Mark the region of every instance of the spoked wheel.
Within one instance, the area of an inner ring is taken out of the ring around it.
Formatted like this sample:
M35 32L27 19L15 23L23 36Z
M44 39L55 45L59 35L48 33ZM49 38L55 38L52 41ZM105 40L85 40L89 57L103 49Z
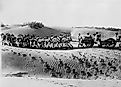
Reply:
M86 47L91 47L91 43L85 43Z
M86 47L93 47L94 43L92 40L91 42L85 43Z
M114 48L116 44L116 41L112 38L110 38L102 42L104 46L105 47L110 48Z

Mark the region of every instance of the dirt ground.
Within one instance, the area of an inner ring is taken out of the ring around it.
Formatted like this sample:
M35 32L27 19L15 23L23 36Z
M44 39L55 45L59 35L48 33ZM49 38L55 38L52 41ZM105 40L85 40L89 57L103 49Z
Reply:
M66 50L46 50L32 49L20 48L5 46L3 46L1 51L2 69L3 73L7 73L19 71L27 71L32 75L37 75L41 77L48 77L48 74L45 74L43 71L43 65L41 63L40 58L41 58L45 61L49 63L49 65L56 67L57 71L59 70L57 66L59 58L60 59L62 59L62 61L70 64L71 68L79 68L78 61L74 60L72 55L73 55L80 58L84 56L83 55L87 58L89 58L93 57L97 58L97 59L101 57L102 58L107 58L105 57L112 58L116 58L120 60L121 60L121 52L120 50L116 50L97 48L88 48L82 49ZM33 60L32 57L35 57L36 59L37 60ZM27 55L24 58L23 54ZM17 54L20 53L20 55Z
M88 81L86 80L87 81L83 80L76 80L68 79L70 80L58 79L54 79L56 78L52 79L40 78L41 79L35 78L12 78L6 77L8 78L2 78L1 80L2 82L1 87L120 87L121 85L121 81L117 80L96 80Z

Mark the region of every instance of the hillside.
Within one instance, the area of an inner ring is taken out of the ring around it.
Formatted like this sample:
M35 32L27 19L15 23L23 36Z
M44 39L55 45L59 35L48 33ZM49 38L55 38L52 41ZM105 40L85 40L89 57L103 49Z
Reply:
M51 34L55 35L58 35L63 32L64 32L64 31L52 28L48 27L44 27L39 29L33 29L27 26L21 27L16 26L18 27L14 26L16 27L14 27L12 26L8 29L4 28L0 30L3 32L8 33L6 32L12 33L16 35L21 34L35 34L37 36L43 37L53 35ZM68 31L68 33L69 33L69 32Z
M2 86L7 87L12 86L16 86L15 83L16 83L23 87L28 87L26 86L32 87L36 85L37 87L41 86L42 87L96 87L94 86L101 87L115 87L113 86L120 87L121 82L117 81L117 80L121 80L121 51L117 49L113 49L95 48L81 48L70 50L50 50L34 49L30 49L15 47L5 46L1 46L1 64L2 76L5 77L2 81ZM120 33L121 35L121 30L109 30L92 28L88 28L82 27L76 28L48 27L44 27L40 29L33 29L27 26L22 27L20 26L11 26L8 28L2 28L1 31L3 32L7 32L12 33L16 35L21 34L34 34L38 36L43 37L51 35L51 34L58 35L62 32L66 32L71 33L72 38L77 40L78 34L81 33L81 35L85 35L88 31L91 34L98 32L102 34L102 39L108 38L110 37L114 37L116 32ZM45 65L44 67L45 62L47 62L51 68L51 70L53 66L55 70L55 73L62 73L62 77L61 77L57 74L57 77L52 77L51 72L52 71L46 72L45 71ZM69 66L71 70L71 74L70 72L69 76L64 65L62 68L58 67L59 65L59 59L61 59L65 65L67 62L67 66ZM79 75L76 79L72 76L74 76L72 72L73 69L77 69L76 70L79 74ZM74 47L78 47L78 42L71 42L71 43ZM102 66L100 60L104 60L105 65L107 66L103 68L103 64ZM90 68L85 60L91 61L92 62L87 62L91 64ZM83 63L79 61L79 59L84 60L84 65L80 65ZM111 65L115 65L111 67L110 61L116 61ZM86 77L82 72L82 71L86 73ZM88 77L90 72L90 77ZM89 81L87 85L87 83L88 79ZM97 62L96 63L96 64L93 63ZM94 70L98 69L97 70L97 71Z
M32 49L20 48L5 46L3 46L2 49L2 60L2 70L3 74L13 72L13 73L19 71L24 71L28 72L28 75L32 76L34 75L40 77L46 78L50 77L49 73L46 73L42 70L44 70L44 67L41 60L42 58L44 62L45 61L50 65L54 67L55 67L56 71L60 71L64 72L63 69L59 70L61 69L57 67L59 59L61 59L64 63L68 63L71 68L71 69L75 68L80 71L80 66L78 62L78 60L76 60L74 56L78 57L79 58L84 58L91 59L96 58L96 60L99 60L101 58L105 59L108 58L112 60L115 58L116 59L121 60L121 51L117 50L102 49L96 48L79 49L71 50L46 50ZM117 78L120 79L121 79L121 73L120 71L116 71L118 72L114 74L119 77ZM25 55L27 56L23 56L23 54ZM120 67L120 64L119 65Z

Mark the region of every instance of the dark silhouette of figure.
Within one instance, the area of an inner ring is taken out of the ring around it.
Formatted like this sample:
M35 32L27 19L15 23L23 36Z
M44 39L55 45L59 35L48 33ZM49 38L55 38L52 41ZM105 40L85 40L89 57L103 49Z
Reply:
M58 67L60 68L64 67L62 66L64 65L62 60L60 58L59 61Z

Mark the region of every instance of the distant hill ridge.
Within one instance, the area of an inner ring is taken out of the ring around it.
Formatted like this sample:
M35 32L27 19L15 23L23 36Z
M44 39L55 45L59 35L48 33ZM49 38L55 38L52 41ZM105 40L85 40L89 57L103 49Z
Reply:
M97 29L104 29L102 30L106 29L105 30L117 31L121 31L121 28L117 28L109 27L108 28L102 27L74 27L77 28L83 28L94 29L94 28Z

